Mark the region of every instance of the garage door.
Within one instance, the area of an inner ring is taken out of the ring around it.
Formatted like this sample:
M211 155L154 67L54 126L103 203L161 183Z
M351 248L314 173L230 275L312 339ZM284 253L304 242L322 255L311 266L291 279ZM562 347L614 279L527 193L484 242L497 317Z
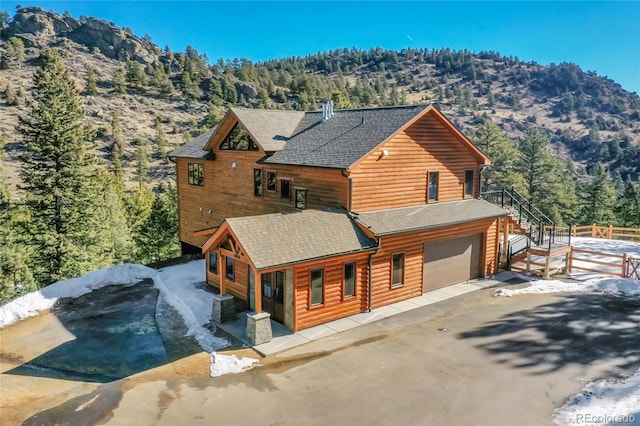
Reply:
M479 277L481 273L482 234L468 236L449 240L428 243L424 243L423 293Z

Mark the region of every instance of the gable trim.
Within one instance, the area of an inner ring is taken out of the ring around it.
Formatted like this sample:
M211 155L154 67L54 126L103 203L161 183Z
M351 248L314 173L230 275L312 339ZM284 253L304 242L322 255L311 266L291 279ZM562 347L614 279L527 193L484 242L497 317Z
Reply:
M214 152L220 145L233 129L236 125L240 125L244 131L246 131L259 150L257 151L246 151L249 152L257 152L266 153L264 147L259 143L257 139L238 117L233 110L233 108L229 108L222 120L218 125L216 129L203 149L207 151Z

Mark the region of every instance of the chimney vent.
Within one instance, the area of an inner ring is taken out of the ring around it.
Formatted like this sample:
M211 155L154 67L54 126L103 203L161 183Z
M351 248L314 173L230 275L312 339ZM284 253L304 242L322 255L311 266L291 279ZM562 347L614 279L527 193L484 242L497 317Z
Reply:
M334 101L330 100L323 104L322 105L322 122L326 121L333 116L333 102Z

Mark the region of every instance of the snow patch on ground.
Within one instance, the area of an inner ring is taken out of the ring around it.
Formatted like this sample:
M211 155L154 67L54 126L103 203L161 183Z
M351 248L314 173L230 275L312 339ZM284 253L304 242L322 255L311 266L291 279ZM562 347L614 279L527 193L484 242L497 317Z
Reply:
M78 297L100 288L110 285L131 285L139 282L144 279L155 277L156 271L146 266L134 264L124 264L111 266L90 272L81 277L56 282L40 290L22 296L0 307L0 328L4 327L22 319L37 315L39 311L51 309L59 298Z
M640 242L602 239L585 237L572 237L571 244L574 248L578 249L611 254L619 256L626 254L630 257L636 258L640 258ZM620 274L621 268L617 266L611 266L601 265L579 260L574 260L573 265L577 267L583 267L605 271L618 275ZM576 257L586 259L608 263L621 264L621 259L604 255L598 255L583 253L575 253ZM601 277L601 274L574 269L570 275L573 279L582 280L588 280L594 278Z
M214 336L211 331L204 326L212 321L213 294L197 287L206 281L204 260L199 260L160 269L154 277L154 286L160 290L162 296L182 317L188 329L188 334L194 337L205 351L210 352L226 347L230 344L226 339Z
M242 372L253 367L254 365L260 362L256 359L245 357L239 358L234 355L229 356L212 352L210 355L211 359L210 372L210 377L217 377L226 374Z
M51 309L59 298L78 297L100 288L111 285L132 285L148 278L152 279L162 298L180 314L188 330L187 334L193 336L204 350L211 353L211 377L242 371L258 363L257 359L227 356L215 354L216 350L229 346L229 342L223 338L217 337L206 327L211 321L212 314L213 294L205 290L205 260L198 260L183 264L167 267L157 271L144 265L130 264L115 265L90 272L81 277L57 282L38 291L27 294L0 307L0 328L4 327L25 318L35 316L41 311Z
M587 426L591 425L614 424L638 424L640 417L638 413L640 406L640 369L633 376L618 381L602 380L591 383L586 386L581 394L576 395L569 399L565 405L556 410L554 421L558 426L579 424Z
M557 280L540 280L530 282L528 287L517 289L507 289L501 288L496 290L494 296L509 297L521 294L533 294L556 293L568 292L572 293L581 292L594 292L613 293L640 298L640 281L622 278L610 277L602 277L592 278L583 282L565 282Z
M602 380L588 384L581 393L572 397L561 407L555 410L554 422L558 425L569 425L638 424L640 420L638 413L640 406L640 368L634 375L623 380ZM496 290L494 296L510 297L523 294L597 292L618 294L628 297L640 299L640 281L622 278L603 276L599 276L582 282L565 282L557 280L541 280L530 282L528 287L513 290L502 288ZM614 324L618 327L635 327L635 324Z

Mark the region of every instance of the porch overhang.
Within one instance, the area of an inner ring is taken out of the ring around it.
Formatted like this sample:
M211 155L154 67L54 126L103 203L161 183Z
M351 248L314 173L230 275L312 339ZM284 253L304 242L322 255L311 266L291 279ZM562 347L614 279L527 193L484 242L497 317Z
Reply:
M248 261L256 272L265 272L298 264L311 263L334 257L346 256L377 249L377 243L355 224L344 209L332 209L330 210L307 210L227 219L205 243L202 247L202 252L207 252L221 242L225 235L230 234L238 245L238 250L246 255Z
M466 200L437 203L415 206L364 212L354 215L357 223L378 237L458 225L477 221L502 217L507 215L506 211L485 200L479 199L470 199Z

